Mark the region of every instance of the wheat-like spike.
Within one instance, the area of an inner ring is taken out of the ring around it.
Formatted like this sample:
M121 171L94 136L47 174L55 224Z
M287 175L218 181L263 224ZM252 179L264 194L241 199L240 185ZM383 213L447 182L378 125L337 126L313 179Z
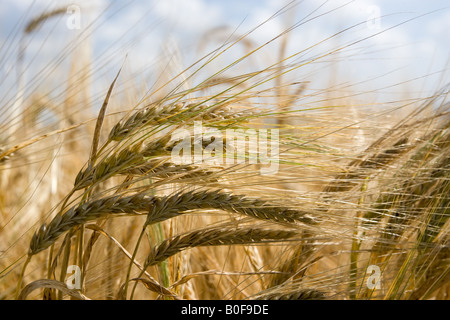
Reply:
M427 176L423 177L418 176L414 179L409 179L404 183L402 195L395 198L391 194L380 210L388 211L389 217L386 227L382 234L383 239L396 240L405 232L406 226L410 225L420 217L426 221L425 229L420 234L419 240L425 245L432 242L439 233L441 229L449 218L448 210L450 201L448 195L450 191L450 186L448 178L449 173L445 168L445 163L448 162L448 158L443 158L434 166L439 169L430 170L429 174L434 174L434 177ZM390 247L385 244L381 247Z
M241 195L235 195L228 193L217 191L202 191L192 192L181 193L166 197L161 198L157 206L153 207L149 214L146 222L148 225L175 217L187 211L197 209L220 209L229 212L236 213L252 217L257 219L273 221L273 222L293 224L299 222L310 224L315 224L316 220L308 216L306 212L273 205L263 200L251 198Z
M125 148L119 152L107 157L103 159L97 164L94 166L88 166L88 168L79 172L75 180L74 189L77 190L87 187L99 181L103 178L113 173L118 172L125 167L127 167L135 163L141 164L143 161L143 157L140 151L141 149L142 143L138 143L136 144Z
M146 164L146 158L163 155L170 151L173 145L169 144L170 138L171 137L165 136L148 143L144 147L142 141L131 146L127 147L116 153L101 160L99 163L94 166L88 166L88 168L79 172L75 180L74 189L77 190L87 187L115 174L125 174L130 172L134 168L140 167Z
M244 118L252 115L253 113L245 110L236 111L222 103L212 107L207 105L182 102L159 107L154 105L144 108L136 112L126 120L119 121L111 130L109 136L109 140L114 141L120 141L130 134L134 132L138 129L148 125L156 125L167 122L174 123L183 119L190 122L197 120L211 121L212 120L219 121L234 120L240 118Z
M202 246L216 246L220 245L253 244L265 242L283 241L297 236L299 232L284 230L270 230L259 228L216 227L195 231L182 235L178 235L170 239L165 240L158 245L152 248L146 260L146 267L157 264L178 253L187 249Z
M436 180L448 174L448 156L445 151L450 140L450 136L447 130L432 135L432 137L424 137L420 140L425 141L422 146L417 146L418 151L408 160L404 170L414 170L420 172L420 167L425 168L429 166L435 170L427 170L422 174L417 175L401 180L392 187L389 192L384 192L376 201L373 209L367 212L364 217L364 224L370 224L377 223L384 215L388 215L390 210L394 208L409 213L414 212L410 209L416 205L413 204L422 198L430 197L427 191L435 188ZM424 159L431 159L424 162ZM436 161L435 165L432 161Z
M325 293L321 291L313 289L300 289L302 290L283 293L284 292L278 293L272 293L268 294L258 297L258 300L322 300L326 298Z
M200 179L206 178L212 182L218 181L217 177L211 177L214 173L214 171L209 170L198 167L200 166L188 165L180 165L172 163L172 162L159 159L151 159L144 164L140 166L134 166L125 170L120 174L130 174L139 176L143 175L154 178L167 178L175 176L180 176L176 180L183 179L197 178Z
M448 177L448 155L437 146L444 146L450 140L444 135L444 139L435 141L433 146L429 146L418 152L426 154L431 158L426 161L421 163L421 167L415 168L419 173L411 178L405 179L397 184L388 192L383 193L376 203L372 210L365 214L364 218L366 225L375 223L385 216L389 217L384 231L382 231L382 241L397 239L405 232L407 225L411 225L415 221L423 214L429 214L427 221L427 227L424 231L422 242L430 242L444 224L448 217L445 213L445 208L447 208L448 199L447 195L449 190ZM379 243L375 246L387 249L390 245L383 243ZM428 208L435 208L435 210L428 212ZM424 172L421 168L428 168Z
M65 7L61 7L63 8L58 8L51 11L45 12L43 13L39 16L31 20L26 26L24 32L28 34L29 33L33 32L37 27L52 17L63 14L67 12L67 8Z
M324 193L333 192L342 192L350 190L368 175L367 170L376 170L386 166L395 159L413 147L407 145L408 138L401 138L392 146L364 160L355 160L348 166L351 167L350 172L338 175L333 182L332 182L324 189Z
M139 215L148 212L149 208L155 203L156 198L146 196L142 194L138 194L124 197L114 196L106 197L102 199L91 201L71 208L62 215L57 215L47 226L45 222L33 236L30 244L29 255L34 255L52 245L60 235L72 228L90 221L96 220L111 215L119 216L126 215Z
M91 300L83 294L78 290L74 289L69 289L66 284L56 280L48 279L43 279L34 281L23 288L20 294L16 300L25 300L27 296L31 294L34 290L42 288L50 288L58 290L65 294L69 295L72 298L79 300Z
M246 215L255 218L277 222L290 223L301 222L311 224L315 223L314 219L306 216L306 212L270 205L265 201L247 198L241 195L236 195L215 191L203 191L182 193L164 197L148 196L144 194L138 194L121 197L117 195L107 197L97 200L93 200L71 208L62 215L57 215L47 226L45 222L33 236L30 244L29 255L33 255L47 248L56 241L59 236L70 229L79 225L111 215L117 216L130 215L139 215L148 212L146 225L166 220L194 209L221 209L225 211Z
M377 154L372 157L365 160L359 165L360 168L365 169L378 169L388 164L394 160L398 156L399 156L411 148L407 148L408 137L403 137L396 142L392 147L388 148Z

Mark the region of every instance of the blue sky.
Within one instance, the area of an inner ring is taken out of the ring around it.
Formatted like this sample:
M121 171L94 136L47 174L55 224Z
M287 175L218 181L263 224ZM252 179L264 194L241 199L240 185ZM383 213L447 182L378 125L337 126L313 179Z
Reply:
M325 57L291 75L293 81L312 81L316 87L325 86L332 81L357 83L364 82L365 90L389 87L391 91L409 90L418 95L435 90L449 81L447 70L450 50L450 2L442 0L423 1L415 0L357 0L353 1L337 0L324 1L314 0L297 1L253 0L151 0L117 1L111 0L73 1L69 2L44 0L1 1L0 8L1 29L0 38L5 45L0 51L0 57L4 57L2 71L14 66L14 56L5 53L8 46L16 50L20 33L6 41L9 32L43 11L67 3L76 3L81 9L81 29L69 31L65 24L67 16L46 23L41 30L28 39L26 59L36 62L27 70L29 79L39 72L39 68L56 62L58 54L67 47L69 40L83 35L92 34L87 39L93 47L89 53L94 57L96 66L103 65L95 75L100 82L108 70L116 70L128 53L127 67L144 79L148 79L143 70L154 73L153 68L162 59L175 56L179 68L187 67L200 56L215 48L233 34L237 36L245 34L287 5L291 10L270 20L252 32L247 38L250 45L256 47L268 41L296 22L304 22L289 33L287 54L299 52L344 29L353 26L347 31L310 49L298 56L296 61L305 61L350 43L354 44L333 55ZM257 69L274 62L278 57L279 42L275 42L257 54L252 62ZM228 63L244 52L245 48L237 46L212 68ZM94 28L88 29L89 23L94 23ZM243 71L249 64L240 66ZM27 14L26 18L21 20L22 14ZM2 92L7 87L0 85ZM406 82L400 86L394 84Z

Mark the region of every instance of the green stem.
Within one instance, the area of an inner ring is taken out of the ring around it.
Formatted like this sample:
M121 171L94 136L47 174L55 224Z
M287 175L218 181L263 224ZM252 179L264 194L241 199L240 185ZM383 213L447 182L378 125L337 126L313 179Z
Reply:
M21 272L17 286L15 297L15 300L17 300L19 296L20 293L23 280L27 265L28 265L30 261L32 256L30 255L28 255Z
M159 263L159 268L162 275L163 284L166 288L170 286L170 274L168 269L168 265L167 261L162 261L164 262ZM157 230L159 239L158 240L159 243L163 241L164 239L163 231L161 223L159 223L154 227L158 229Z

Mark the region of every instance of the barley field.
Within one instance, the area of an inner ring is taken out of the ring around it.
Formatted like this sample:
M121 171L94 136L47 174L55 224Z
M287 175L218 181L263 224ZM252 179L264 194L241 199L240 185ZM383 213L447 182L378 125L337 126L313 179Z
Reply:
M449 46L445 39L427 55L421 53L420 62L407 60L402 54L421 52L421 43L383 43L409 26L420 29L424 20L449 15L449 7L398 12L379 12L374 4L354 21L337 20L356 3L336 1L269 1L272 12L251 1L228 8L231 19L218 26L206 28L218 15L211 2L74 1L24 1L2 5L4 19L8 4L17 9L2 28L0 54L0 292L1 300L156 300L448 300L450 292L450 223L449 219L450 161ZM257 22L250 13L265 11ZM189 15L198 9L201 20Z

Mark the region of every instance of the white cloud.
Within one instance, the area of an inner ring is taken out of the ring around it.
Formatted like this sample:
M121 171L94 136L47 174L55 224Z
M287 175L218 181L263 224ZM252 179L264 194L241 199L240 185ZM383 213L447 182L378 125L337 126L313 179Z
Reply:
M185 31L193 31L198 32L203 29L212 27L216 22L221 20L221 11L217 6L206 1L198 0L192 0L188 1L182 0L167 0L163 1L155 1L155 13L166 21L169 26L174 26Z
M290 1L274 0L240 2L236 0L218 1L196 0L136 0L127 5L122 2L109 0L95 0L96 6L92 9L90 0L78 0L82 8L82 13L89 13L92 20L108 5L112 4L116 8L108 12L107 16L101 16L102 25L94 30L96 49L104 49L103 45L114 43L116 48L130 53L131 62L140 66L152 63L160 52L161 44L167 43L167 34L172 33L181 48L187 45L196 45L201 35L217 26L229 25L233 31L243 21L237 32L240 35L262 23ZM302 50L349 26L362 24L315 48L302 58L307 59L315 55L325 53L342 45L371 35L379 31L370 27L371 19L378 13L374 9L379 8L381 15L404 11L415 11L414 15L424 13L425 9L417 8L419 1L411 1L412 7L404 8L405 2L362 0L353 1L343 0L323 1L308 0L297 2L295 19L290 22L288 13L268 21L250 35L250 39L259 45L279 35L286 27L304 17L324 3L326 4L310 17L315 16L348 3L337 10L313 20L298 28L290 34L289 53ZM377 73L381 74L399 67L410 64L409 72L412 77L423 74L425 65L432 59L436 66L443 68L449 53L448 34L450 27L450 11L426 16L382 33L366 40L348 50L356 55L349 57L353 60L363 59L350 64L363 76ZM33 2L32 0L11 1L12 6L0 5L0 13L9 20L19 23L19 18ZM47 8L53 8L69 1L37 0L29 16L33 17ZM382 17L380 28L384 29L413 16L405 14ZM61 38L49 38L48 46L40 50L40 56L49 57L51 53L61 46ZM134 29L125 35L125 41L135 37L139 40L133 45L116 42L130 27ZM276 59L278 42L264 52ZM141 24L137 22L148 13L148 17ZM112 15L111 13L122 6L125 8ZM322 75L329 70L318 69ZM372 51L381 51L375 55ZM417 65L417 61L422 61L421 65ZM338 57L343 58L346 52ZM38 41L30 51L38 45ZM330 56L323 60L331 60ZM260 60L267 64L267 60Z
M447 43L449 42L448 39L449 35L448 32L450 29L450 11L448 11L444 13L439 15L434 15L433 19L430 19L427 25L427 31L432 35L438 37L442 37L443 41L445 38Z

